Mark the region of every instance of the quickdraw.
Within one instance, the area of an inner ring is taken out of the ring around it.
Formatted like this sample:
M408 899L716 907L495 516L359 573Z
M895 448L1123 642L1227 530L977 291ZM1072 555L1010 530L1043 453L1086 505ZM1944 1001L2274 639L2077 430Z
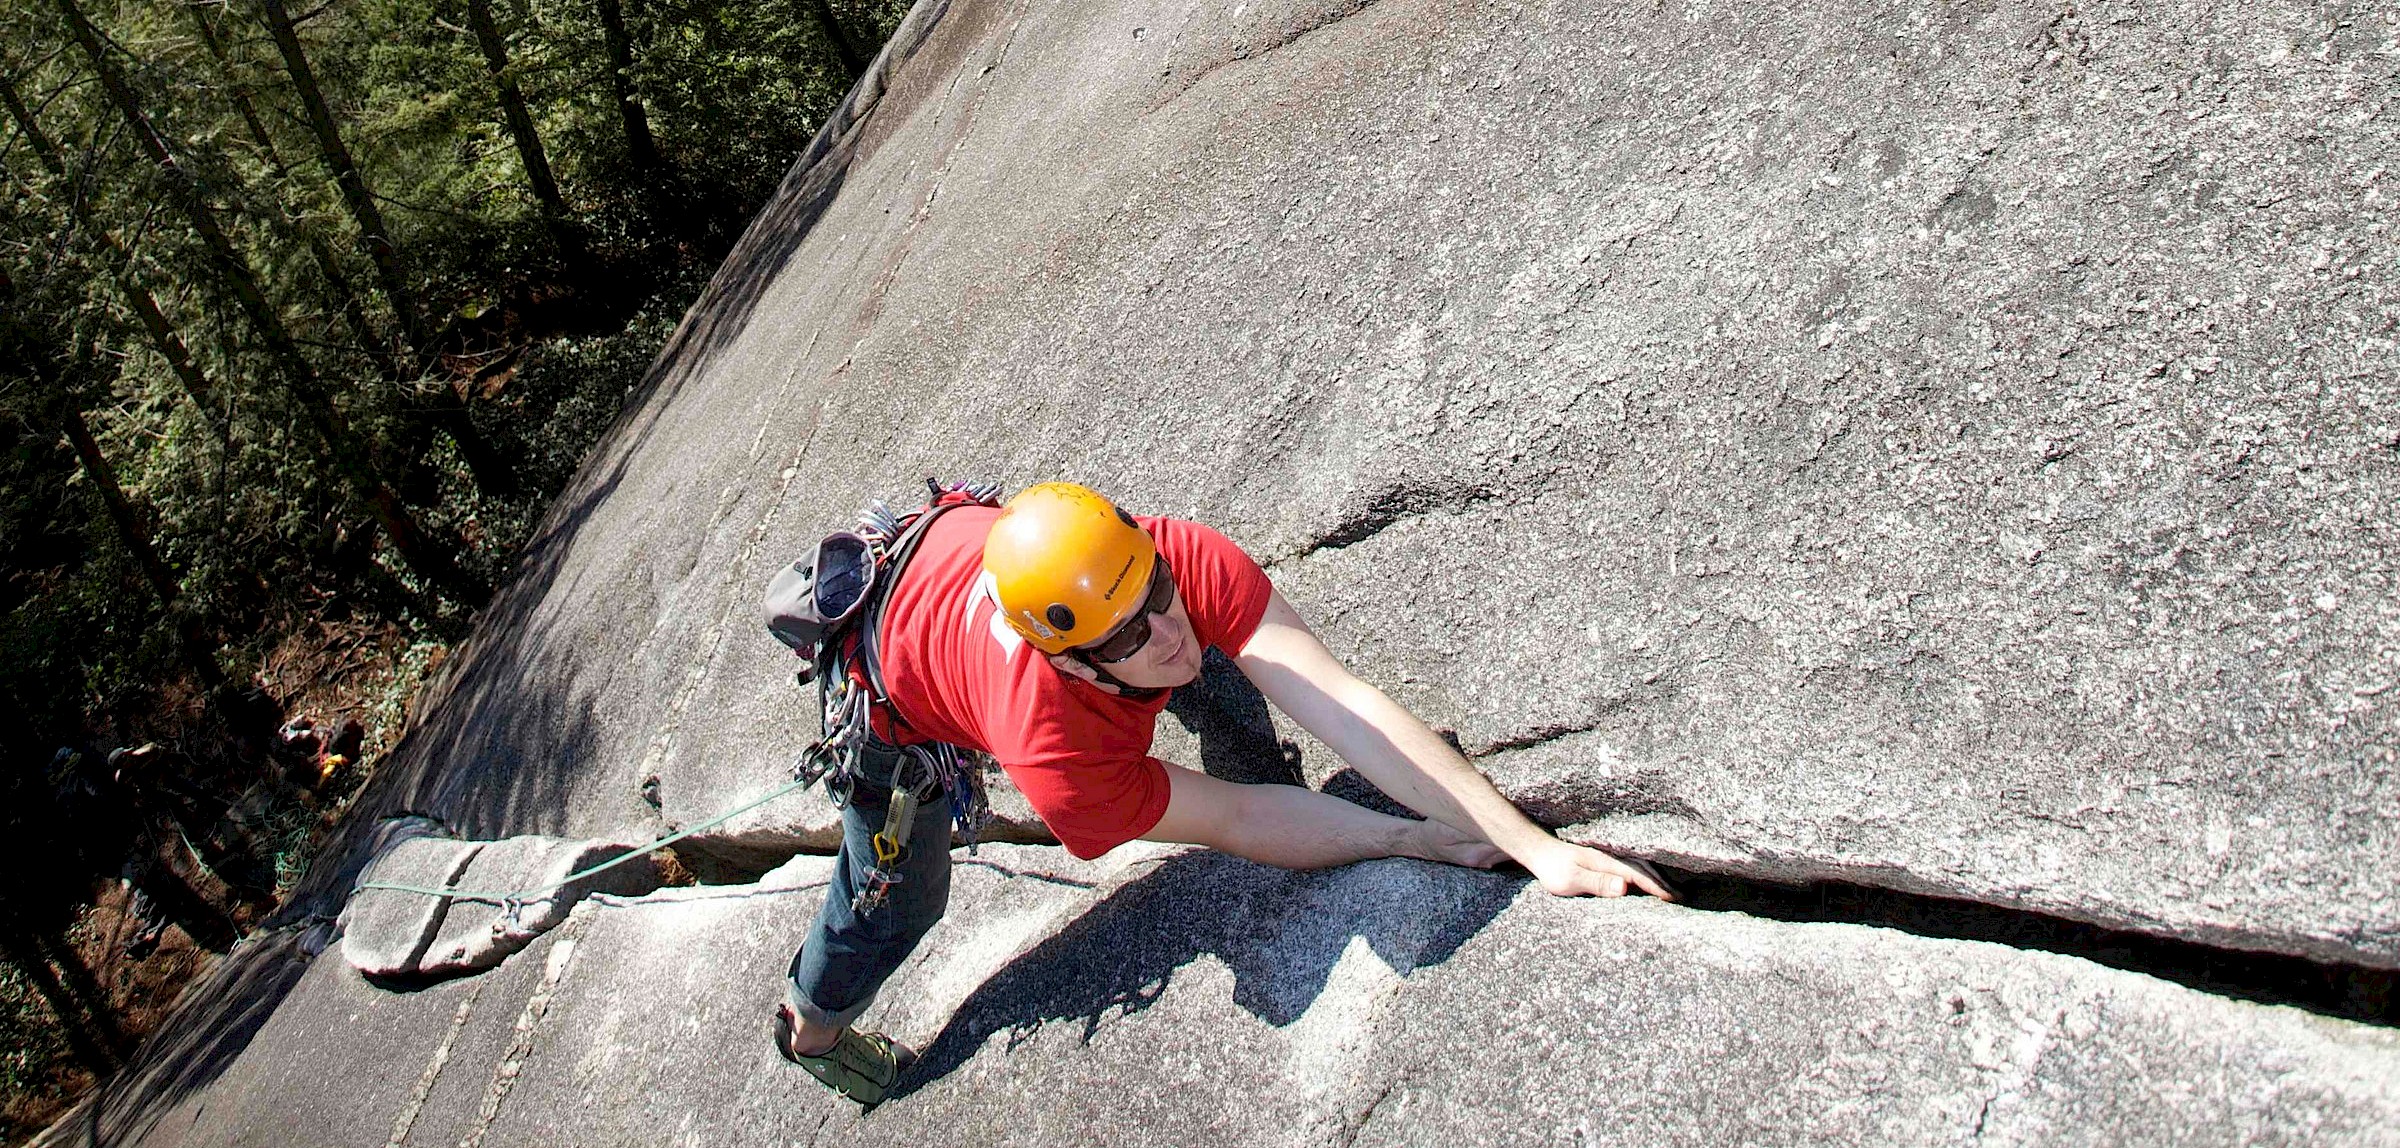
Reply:
M887 897L890 889L905 880L900 867L907 857L908 847L920 801L915 789L895 788L889 800L884 827L871 838L871 846L875 861L853 899L852 910L862 916L881 906Z

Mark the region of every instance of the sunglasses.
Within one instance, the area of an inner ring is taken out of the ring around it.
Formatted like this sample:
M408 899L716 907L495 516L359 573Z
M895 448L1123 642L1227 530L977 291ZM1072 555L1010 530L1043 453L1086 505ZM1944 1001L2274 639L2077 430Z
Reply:
M1135 613L1110 634L1099 641L1075 650L1085 661L1095 664L1116 664L1133 657L1147 644L1151 636L1150 615L1166 613L1174 601L1176 588L1166 561L1162 555L1155 560L1153 573L1146 599Z

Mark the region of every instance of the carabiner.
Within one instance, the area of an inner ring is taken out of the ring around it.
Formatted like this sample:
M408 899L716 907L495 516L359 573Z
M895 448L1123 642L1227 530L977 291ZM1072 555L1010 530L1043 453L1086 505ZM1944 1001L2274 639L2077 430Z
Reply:
M884 829L872 837L872 844L879 867L889 868L897 864L906 852L920 800L913 789L899 788L892 790Z

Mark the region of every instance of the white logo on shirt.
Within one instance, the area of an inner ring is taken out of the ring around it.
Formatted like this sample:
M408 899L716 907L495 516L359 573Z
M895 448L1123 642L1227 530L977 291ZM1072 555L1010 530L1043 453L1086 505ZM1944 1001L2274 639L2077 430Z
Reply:
M999 645L1004 660L1013 660L1025 643L1021 635L1009 626L1000 612L997 600L996 579L988 570L980 575L965 603L962 623L972 629L978 608L988 602L992 608L988 620L988 629L995 642Z

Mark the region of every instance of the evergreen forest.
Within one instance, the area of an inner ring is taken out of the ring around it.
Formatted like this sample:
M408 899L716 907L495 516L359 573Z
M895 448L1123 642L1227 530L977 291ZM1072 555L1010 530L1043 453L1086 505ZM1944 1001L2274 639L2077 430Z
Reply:
M7 708L0 814L10 869L0 897L0 1130L11 1143L36 1132L124 1059L187 982L265 917L403 725L409 695L461 639L549 503L612 421L714 269L907 10L902 0L0 0L0 185L0 697Z

